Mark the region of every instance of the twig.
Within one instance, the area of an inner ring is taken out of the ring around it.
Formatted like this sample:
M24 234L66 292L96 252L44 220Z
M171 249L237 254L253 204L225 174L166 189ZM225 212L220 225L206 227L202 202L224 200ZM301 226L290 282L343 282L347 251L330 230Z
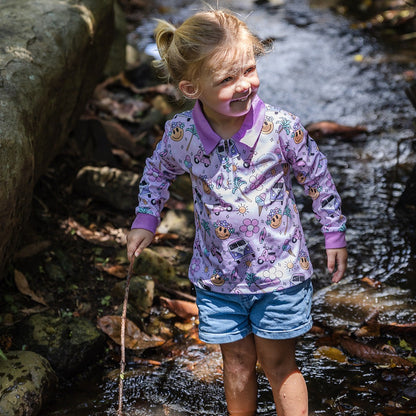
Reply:
M128 299L129 287L133 268L134 260L132 260L129 267L127 276L123 306L121 325L121 357L120 364L119 387L119 395L117 416L123 416L123 409L122 411L123 403L123 386L125 366L125 335L126 319Z

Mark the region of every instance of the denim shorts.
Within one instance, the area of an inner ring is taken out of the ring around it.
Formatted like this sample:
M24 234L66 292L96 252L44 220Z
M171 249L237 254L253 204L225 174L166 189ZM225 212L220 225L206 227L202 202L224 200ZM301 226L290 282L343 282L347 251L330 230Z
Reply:
M244 338L251 333L262 338L273 339L288 339L297 337L309 331L312 326L311 309L313 287L310 278L303 282L290 288L269 293L248 295L232 294L224 294L196 288L197 304L199 311L199 336L201 340L207 343L219 344L237 341Z

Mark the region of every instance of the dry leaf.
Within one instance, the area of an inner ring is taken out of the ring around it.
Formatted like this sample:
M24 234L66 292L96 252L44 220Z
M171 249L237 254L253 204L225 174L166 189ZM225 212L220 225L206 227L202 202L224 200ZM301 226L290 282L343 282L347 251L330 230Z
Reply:
M109 274L118 278L124 279L127 275L127 267L126 267L122 265L115 265L107 263L107 264L98 263L95 266L98 270L103 271Z
M141 331L133 322L126 318L125 343L126 348L136 350L143 350L145 349L159 346L165 343L165 340L156 336L150 336ZM115 342L121 346L121 316L104 316L99 318L97 322L100 329L105 333Z
M180 300L176 300L163 297L160 297L160 300L163 307L165 307L178 316L184 319L190 319L198 315L198 309L196 303Z
M373 288L374 288L378 289L382 287L382 283L379 281L373 279L369 277L364 277L361 279L361 283L362 282Z
M349 354L358 358L374 363L387 365L393 367L397 367L412 368L413 364L408 360L399 356L399 355L386 352L377 349L367 345L360 343L349 338L343 337L339 337L339 343L344 350Z
M330 121L323 121L309 124L306 128L311 136L317 138L330 136L353 137L363 133L367 133L367 128L360 126L349 126L343 125Z
M48 240L43 240L45 241L41 241L27 245L22 248L15 254L15 258L18 259L26 258L31 257L47 249L52 243Z
M48 306L44 299L40 296L39 296L34 292L32 291L26 278L25 275L16 269L15 269L14 273L14 277L15 283L19 291L23 294L29 296L32 300L45 306Z
M339 363L347 363L348 361L347 357L345 355L342 351L337 348L329 346L321 346L314 352L314 356L315 358L319 358L323 357Z

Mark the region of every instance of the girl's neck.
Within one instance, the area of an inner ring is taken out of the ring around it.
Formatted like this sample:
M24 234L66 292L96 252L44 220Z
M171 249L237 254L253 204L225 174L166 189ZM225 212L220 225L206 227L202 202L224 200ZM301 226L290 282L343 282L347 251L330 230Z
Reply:
M219 135L223 139L229 139L233 137L240 129L244 121L245 116L234 117L230 117L217 115L214 116L206 114L202 105L202 109L206 118L214 132Z

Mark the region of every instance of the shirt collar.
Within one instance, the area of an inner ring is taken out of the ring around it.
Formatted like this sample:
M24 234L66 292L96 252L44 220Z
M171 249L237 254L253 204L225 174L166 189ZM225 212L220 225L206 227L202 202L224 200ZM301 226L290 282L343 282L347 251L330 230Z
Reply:
M251 148L255 145L259 136L263 125L265 112L266 110L264 102L256 95L253 99L252 105L250 110L245 117L244 121L240 129L232 138L237 145L240 144L247 146ZM192 113L198 135L205 150L206 154L210 154L222 139L212 128L203 113L199 100L197 100L193 109Z

